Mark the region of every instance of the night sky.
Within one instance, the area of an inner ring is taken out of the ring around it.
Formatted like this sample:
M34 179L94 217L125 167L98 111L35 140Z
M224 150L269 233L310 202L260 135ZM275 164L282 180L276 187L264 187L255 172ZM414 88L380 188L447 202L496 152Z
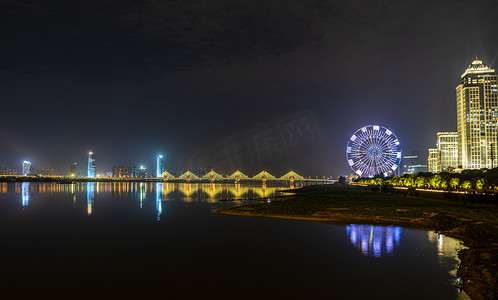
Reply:
M419 150L425 159L427 148L435 146L436 131L456 131L456 110L455 87L459 84L460 76L476 55L488 65L496 68L498 55L498 1L326 1L314 0L292 1L223 0L209 1L12 1L0 1L1 40L0 45L0 166L19 166L22 160L31 160L34 167L49 166L66 173L73 161L85 166L88 150L93 149L96 154L97 173L109 171L113 165L143 165L153 169L155 156L160 153L166 155L166 169L213 167L227 175L238 168L250 176L264 168L278 177L291 169L305 176L335 176L351 173L344 157L347 140L359 128L372 123L388 127L400 138L405 154Z

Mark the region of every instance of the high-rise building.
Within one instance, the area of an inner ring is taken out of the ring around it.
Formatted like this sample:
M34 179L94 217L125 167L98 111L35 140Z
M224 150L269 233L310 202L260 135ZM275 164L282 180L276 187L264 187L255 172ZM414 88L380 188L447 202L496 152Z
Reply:
M440 171L438 168L438 163L437 165L438 157L438 152L437 148L431 148L427 150L429 151L428 161L428 165L427 163L428 168L428 172L435 173L439 173Z
M133 176L133 172L135 167L125 166L113 166L112 177L119 178L131 178L136 176Z
M457 109L458 140L459 150L459 165L464 169L472 169L489 168L494 167L494 163L497 152L497 120L498 114L497 77L494 70L485 65L482 61L476 58L461 76L462 82L456 87Z
M69 176L72 177L78 177L78 167L77 163L74 163L70 166L69 171Z
M157 157L156 168L156 177L159 178L164 177L164 159L162 155L160 155Z
M147 170L144 166L140 166L136 171L136 177L141 178L145 178L150 176L147 175L149 175Z
M19 168L9 167L0 167L0 175L19 175Z
M88 170L87 177L90 178L95 178L96 175L95 170L95 153L92 151L89 152L88 161Z
M23 161L22 166L22 175L25 176L29 175L31 172L31 163L28 161Z
M47 176L53 176L55 173L53 168L43 166L39 168L34 170L34 173L32 170L32 173Z
M458 154L458 132L437 132L437 149L438 153L437 162L437 170L440 172L450 172L459 167Z

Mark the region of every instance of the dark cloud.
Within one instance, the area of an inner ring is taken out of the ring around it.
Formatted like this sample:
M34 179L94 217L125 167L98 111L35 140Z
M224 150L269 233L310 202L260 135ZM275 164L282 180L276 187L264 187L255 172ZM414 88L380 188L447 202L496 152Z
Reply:
M170 69L188 69L215 61L228 62L244 57L248 59L264 55L277 55L282 53L319 46L322 33L314 32L313 25L329 15L330 6L319 1L312 1L296 4L289 0L274 4L264 1L93 1L41 3L25 1L8 3L2 14L3 25L9 29L3 50L10 60L2 69L14 71L39 73L58 71L67 74L69 70L77 70L78 74L87 72L91 75L120 75L135 76L145 74L161 74Z

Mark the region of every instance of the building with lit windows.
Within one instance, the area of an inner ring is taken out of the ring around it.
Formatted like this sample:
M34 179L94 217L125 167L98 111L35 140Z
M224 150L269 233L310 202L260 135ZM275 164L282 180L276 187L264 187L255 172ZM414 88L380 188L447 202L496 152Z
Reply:
M148 171L144 166L140 166L136 171L136 177L140 178L144 178L149 177Z
M165 172L164 165L164 159L162 155L160 155L157 157L156 168L156 176L157 178L161 178L164 177L164 170Z
M89 152L88 161L88 170L87 177L90 178L94 178L96 177L95 166L95 153L92 151Z
M491 168L496 165L495 160L497 153L497 120L498 114L497 77L495 71L476 58L461 76L462 82L456 87L457 115L459 155L459 165L464 169L470 169Z
M432 148L428 149L429 152L427 168L428 166L428 172L435 173L439 173L440 171L438 168L438 163L437 165L438 159L438 152L437 148Z
M49 176L54 176L55 174L55 172L53 168L47 167L43 167L43 166L39 168L34 170L34 172L31 172L38 175Z
M18 175L20 173L19 168L9 167L0 167L0 175Z
M416 174L420 173L427 172L427 165L421 163L420 151L411 151L410 155L403 156L402 161L402 175L407 174Z
M134 166L113 166L112 177L119 178L135 178L136 176L136 167Z
M438 153L437 168L440 172L451 172L459 167L458 146L458 132L437 132L437 149Z
M22 174L23 176L27 176L27 175L31 174L31 163L28 161L23 161L22 166Z

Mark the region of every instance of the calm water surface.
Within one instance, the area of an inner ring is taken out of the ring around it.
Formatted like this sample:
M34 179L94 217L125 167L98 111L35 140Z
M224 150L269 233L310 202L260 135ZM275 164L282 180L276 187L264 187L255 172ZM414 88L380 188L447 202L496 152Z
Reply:
M208 299L270 298L399 299L467 299L456 287L457 250L462 248L460 241L428 231L390 226L375 226L356 224L345 226L311 222L219 215L216 210L230 205L254 202L246 199L277 195L281 189L231 185L140 183L82 183L69 185L40 183L0 183L0 259L2 267L2 294L11 298L185 298ZM227 198L239 199L234 202L219 202Z

